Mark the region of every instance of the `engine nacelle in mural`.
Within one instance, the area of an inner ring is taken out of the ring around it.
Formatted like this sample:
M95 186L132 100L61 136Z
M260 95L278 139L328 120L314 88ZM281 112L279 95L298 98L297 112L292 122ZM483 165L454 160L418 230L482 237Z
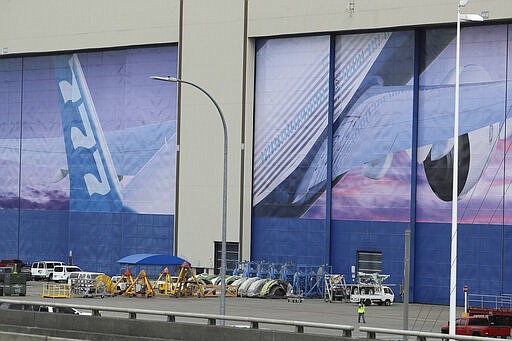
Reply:
M460 136L459 137L458 176L458 197L462 198L477 185L488 164L499 137L499 124L497 123ZM431 188L437 197L444 201L452 201L453 174L454 156L453 147L447 153L441 157L437 157L431 152L436 149L432 147L431 151L423 162L426 177Z
M466 133L459 136L458 185L458 198L462 198L471 190L476 186L487 166L492 153L496 145L497 140L500 134L500 123L494 123ZM432 144L429 153L423 162L427 179L431 188L437 197L444 201L451 201L452 199L454 153L453 152L453 139L442 143ZM482 66L474 64L463 65L460 75L460 80L461 86L488 82L493 82L489 74ZM442 82L453 86L455 82L455 70L452 70ZM463 120L459 120L459 125L464 125Z

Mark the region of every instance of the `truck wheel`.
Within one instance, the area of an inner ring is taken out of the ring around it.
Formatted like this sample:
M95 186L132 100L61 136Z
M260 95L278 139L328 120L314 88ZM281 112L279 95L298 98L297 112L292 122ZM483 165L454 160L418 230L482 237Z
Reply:
M390 306L391 305L391 301L389 300L385 300L385 306Z
M472 334L472 336L481 336L480 332L478 331L473 331Z
M366 299L364 303L366 306L370 306L372 303L371 299Z

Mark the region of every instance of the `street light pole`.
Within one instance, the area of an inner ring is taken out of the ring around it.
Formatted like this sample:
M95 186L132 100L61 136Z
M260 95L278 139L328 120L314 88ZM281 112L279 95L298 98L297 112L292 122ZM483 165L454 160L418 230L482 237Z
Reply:
M455 88L454 122L453 139L453 165L452 210L451 233L451 251L450 274L450 299L449 322L449 335L456 335L455 321L456 319L456 298L457 276L457 241L458 225L457 221L458 215L458 180L459 146L458 140L459 134L459 108L460 86L460 47L461 33L460 26L461 20L472 21L484 21L480 15L472 14L461 14L461 8L466 6L469 0L458 0L457 21L456 33Z
M221 266L220 270L221 280L220 309L220 314L225 316L225 304L226 282L226 230L227 208L227 166L228 144L227 127L223 113L220 107L213 97L204 89L196 84L188 81L172 77L168 77L150 76L151 79L170 82L187 84L199 90L209 98L216 108L219 114L222 123L224 136L224 151L223 186L223 205L222 220L221 251ZM220 321L221 325L224 325L224 321Z
M460 8L465 5L462 0L458 3L456 30L456 51L455 84L455 96L454 119L453 142L453 169L452 192L452 209L451 232L451 248L450 271L450 297L449 302L450 306L449 315L449 335L455 335L456 304L457 260L457 238L458 228L457 224L458 210L458 205L457 201L458 197L458 166L459 152L458 148L459 124L459 86L460 79L459 75L460 71Z

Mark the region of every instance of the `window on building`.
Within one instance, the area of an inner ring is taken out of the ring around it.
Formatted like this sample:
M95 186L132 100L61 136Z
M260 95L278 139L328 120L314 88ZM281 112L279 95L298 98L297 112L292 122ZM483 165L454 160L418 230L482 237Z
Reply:
M382 273L382 252L376 252L358 251L357 258L358 272L371 273Z
M226 273L232 272L235 267L235 264L238 260L239 246L239 242L226 242ZM215 274L219 274L220 272L222 253L222 243L216 240L214 245L215 251L214 258L215 264L215 268L214 270Z

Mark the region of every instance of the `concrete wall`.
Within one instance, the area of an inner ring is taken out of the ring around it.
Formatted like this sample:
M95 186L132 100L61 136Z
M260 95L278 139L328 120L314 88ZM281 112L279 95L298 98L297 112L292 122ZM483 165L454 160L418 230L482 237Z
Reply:
M457 1L434 0L425 2L420 0L400 1L353 0L354 12L348 12L349 0L325 0L318 2L307 0L155 0L145 3L133 0L89 1L67 0L4 0L0 6L0 54L20 54L82 49L179 42L180 54L180 76L205 88L219 103L226 118L229 138L228 171L228 241L242 241L242 259L250 259L250 247L252 156L252 106L255 37L322 32L336 32L379 28L453 23L456 19ZM206 97L190 87L182 87L179 105L178 168L178 182L176 216L177 241L176 254L190 260L196 267L213 267L213 241L221 240L223 134L218 113ZM489 20L512 19L512 7L509 0L474 0L465 9L465 13L477 13L488 10Z
M116 0L108 1L83 1L73 0L69 1L49 0L44 2L33 0L5 0L0 5L0 54L26 53L109 47L170 42L176 42L178 38L179 18L179 0L154 0L142 6L140 2Z
M55 340L55 336L67 339L110 340L114 341L149 340L182 340L186 341L205 340L213 341L232 340L258 341L269 340L281 341L330 340L351 339L338 336L302 334L292 332L230 327L211 326L204 324L194 324L177 322L171 323L170 322L99 317L93 317L62 314L16 311L0 310L0 329L6 332L15 333L35 334L49 336L48 340ZM29 336L18 340L36 340ZM4 337L0 333L0 340Z
M385 28L409 26L427 25L445 23L455 23L457 16L457 0L445 1L440 0L432 1L411 0L407 1L393 0L381 1L363 0L326 0L319 2L314 2L306 0L290 0L284 1L257 0L250 1L249 14L249 36L251 37L338 31ZM488 10L490 20L508 19L512 17L512 8L507 0L471 0L464 10L465 13L480 13ZM350 1L355 5L352 13L348 10Z
M63 341L67 340L68 341L73 341L77 339L63 338L55 337L40 335L33 335L24 333L8 332L0 332L0 341Z
M245 114L242 104L243 97L244 39L244 2L239 0L217 1L197 1L184 1L183 16L183 37L180 45L182 52L182 62L181 77L197 84L206 89L218 102L226 120L228 135L228 210L227 214L228 226L227 241L238 241L239 227L241 142L242 125ZM195 267L209 266L213 265L213 240L221 241L223 171L223 130L218 112L208 98L189 86L182 86L181 108L179 109L180 121L179 157L180 161L178 211L178 239L177 252L179 256L187 257ZM196 235L201 230L201 239ZM196 253L190 250L203 250Z

